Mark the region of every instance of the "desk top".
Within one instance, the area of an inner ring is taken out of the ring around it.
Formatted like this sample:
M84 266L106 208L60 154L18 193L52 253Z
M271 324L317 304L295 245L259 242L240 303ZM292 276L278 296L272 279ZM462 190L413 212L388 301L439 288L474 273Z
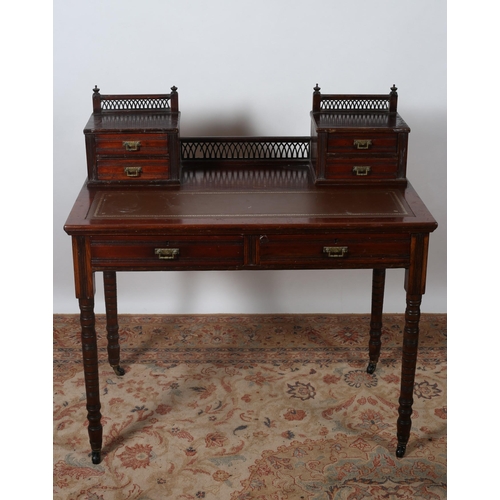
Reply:
M234 170L225 172L209 170L185 173L182 185L175 187L128 187L90 188L84 185L64 229L70 234L135 231L155 232L167 229L177 231L198 229L202 231L211 229L224 230L255 229L278 230L328 230L333 228L374 230L419 231L431 232L438 226L412 187L401 188L370 186L351 187L345 186L316 186L310 181L306 170L295 170L264 168L260 170Z

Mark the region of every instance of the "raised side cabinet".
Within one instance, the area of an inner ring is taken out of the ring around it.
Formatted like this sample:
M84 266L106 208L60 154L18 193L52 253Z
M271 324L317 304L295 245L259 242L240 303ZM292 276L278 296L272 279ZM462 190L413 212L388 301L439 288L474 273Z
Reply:
M179 183L180 171L180 153L178 96L176 87L172 87L170 94L126 95L101 95L96 86L93 96L93 112L84 130L86 144L88 179L90 185L120 184L121 185L174 184Z
M322 94L316 85L313 96L313 108L311 113L312 167L316 183L339 183L358 184L371 183L406 184L406 163L409 128L397 112L397 90L394 85L389 94L352 95Z

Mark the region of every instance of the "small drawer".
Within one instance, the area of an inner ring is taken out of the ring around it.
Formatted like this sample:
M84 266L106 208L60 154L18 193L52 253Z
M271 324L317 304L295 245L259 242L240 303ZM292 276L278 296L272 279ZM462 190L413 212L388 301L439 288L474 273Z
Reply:
M122 134L102 134L96 135L96 151L97 155L110 156L135 155L133 156L150 155L168 155L168 139L166 134L140 134L124 133Z
M97 179L105 181L127 181L150 180L163 180L169 178L169 158L163 158L153 159L149 158L145 159L138 158L134 159L97 159Z
M370 134L364 132L357 134L340 134L328 133L327 150L330 153L392 153L396 154L398 147L398 136L395 134Z
M358 268L379 266L396 267L404 266L409 263L410 239L408 235L402 234L342 234L297 236L293 235L262 235L259 240L258 249L258 263L263 266L298 268Z
M361 159L342 159L344 158L334 159L328 158L326 162L325 171L325 178L330 179L357 180L361 181L371 179L396 179L398 171L398 163L397 159L384 159L369 157Z
M212 269L239 268L243 265L244 255L243 237L221 235L208 237L202 236L140 237L142 236L112 239L93 238L91 244L92 264L94 269L115 268L113 269L127 268L139 270L158 269Z

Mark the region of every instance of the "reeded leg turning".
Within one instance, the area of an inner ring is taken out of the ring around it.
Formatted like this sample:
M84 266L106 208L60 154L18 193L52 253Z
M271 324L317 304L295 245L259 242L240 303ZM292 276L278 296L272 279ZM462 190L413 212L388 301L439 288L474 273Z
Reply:
M373 269L372 288L372 302L370 328L369 355L369 363L366 371L370 374L375 373L376 366L379 359L381 347L382 316L383 306L386 269Z
M106 315L106 323L108 346L107 345L108 356L108 360L116 375L123 376L125 371L120 365L120 358L119 331L117 312L117 297L116 276L116 272L110 271L103 272Z
M96 464L100 463L103 431L101 422L98 367L98 356L95 326L94 303L94 299L79 299L82 347L87 404L87 416L89 423L88 429L89 437L92 453L92 462Z
M402 458L405 453L410 434L414 386L417 356L419 331L420 307L422 295L418 294L411 295L407 293L407 304L405 316L405 324L403 342L401 388L399 403L399 417L397 423L397 434L398 444L396 454L397 458Z

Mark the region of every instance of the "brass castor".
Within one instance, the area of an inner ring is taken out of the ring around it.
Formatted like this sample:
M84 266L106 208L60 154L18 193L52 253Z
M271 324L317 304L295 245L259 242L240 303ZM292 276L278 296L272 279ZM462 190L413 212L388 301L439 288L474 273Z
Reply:
M92 463L95 464L99 464L101 461L101 451L92 451Z
M121 367L118 365L111 365L112 368L117 376L122 376L125 374L125 370Z
M403 458L405 454L406 448L406 444L398 444L396 452L396 457L399 458Z

